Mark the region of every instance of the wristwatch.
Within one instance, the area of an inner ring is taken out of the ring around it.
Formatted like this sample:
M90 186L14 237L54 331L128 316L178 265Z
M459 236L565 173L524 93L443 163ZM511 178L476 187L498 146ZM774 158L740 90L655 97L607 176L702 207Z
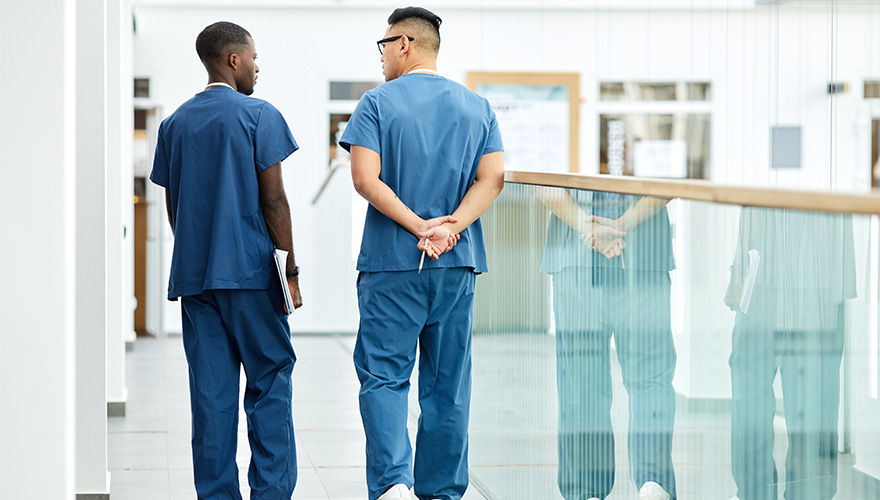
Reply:
M295 266L292 270L286 270L286 277L289 278L293 278L298 277L300 270L299 266Z

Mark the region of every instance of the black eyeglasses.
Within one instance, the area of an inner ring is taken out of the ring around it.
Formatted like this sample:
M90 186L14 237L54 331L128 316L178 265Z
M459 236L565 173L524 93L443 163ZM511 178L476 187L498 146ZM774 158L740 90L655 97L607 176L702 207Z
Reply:
M381 56L383 55L384 47L386 43L395 41L403 37L405 35L399 35L380 40L376 42ZM414 41L414 38L410 36L406 36L409 41Z

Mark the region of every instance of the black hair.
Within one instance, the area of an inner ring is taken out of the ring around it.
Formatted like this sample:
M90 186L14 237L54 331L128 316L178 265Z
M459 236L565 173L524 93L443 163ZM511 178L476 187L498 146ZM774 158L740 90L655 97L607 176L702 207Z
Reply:
M248 31L240 26L233 23L221 21L207 26L198 36L196 42L196 50L200 59L205 62L221 58L228 47L232 45L239 46L246 46L252 37Z
M438 49L440 36L439 29L442 22L441 18L432 12L424 8L411 6L409 7L395 9L388 18L388 26L397 24L409 19L413 19L425 22L432 27L437 37Z

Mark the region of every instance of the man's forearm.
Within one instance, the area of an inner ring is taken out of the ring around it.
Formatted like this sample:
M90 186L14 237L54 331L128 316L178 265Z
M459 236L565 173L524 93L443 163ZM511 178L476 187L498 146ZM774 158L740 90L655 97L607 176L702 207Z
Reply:
M647 197L643 197L626 211L618 220L619 230L627 231L635 227L656 214L671 201L671 199Z
M171 195L169 189L166 189L165 192L166 209L169 222L172 232L172 237L174 234L174 220L173 216Z
M387 185L378 178L374 178L360 184L355 184L355 187L359 194L375 208L410 232L414 234L424 229L423 226L424 220L407 207Z
M475 181L468 190L458 207L451 215L458 220L454 223L446 223L452 232L456 234L460 233L481 216L489 207L503 189L503 176L500 181L494 178Z
M574 230L580 233L586 233L590 231L589 216L571 197L565 189L553 187L545 187L541 186L536 188L536 195L547 208L558 218Z
M283 250L288 251L287 264L287 269L292 269L296 266L292 238L292 227L289 204L285 195L276 199L270 200L264 200L262 203L263 214L269 234L276 248Z

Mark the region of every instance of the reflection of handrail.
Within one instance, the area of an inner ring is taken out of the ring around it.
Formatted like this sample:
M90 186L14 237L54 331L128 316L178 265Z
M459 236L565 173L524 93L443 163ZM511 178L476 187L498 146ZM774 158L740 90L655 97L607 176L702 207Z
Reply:
M327 173L323 181L318 190L312 199L311 204L316 204L335 172L337 170L340 168L345 168L350 166L350 163L348 161L342 162L333 161L330 165Z
M698 180L667 180L603 175L559 174L513 171L505 171L505 182L580 189L667 198L677 198L747 206L841 213L880 214L880 193L863 194L786 190L722 185Z

